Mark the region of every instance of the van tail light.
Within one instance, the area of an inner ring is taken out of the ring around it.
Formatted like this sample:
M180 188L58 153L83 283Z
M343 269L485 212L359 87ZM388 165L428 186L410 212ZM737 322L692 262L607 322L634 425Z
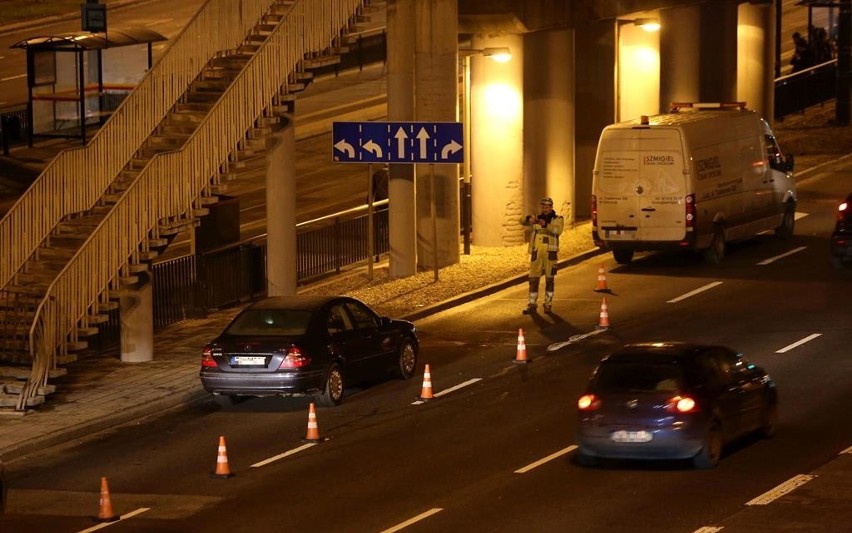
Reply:
M597 411L601 406L601 400L593 394L585 394L579 398L577 404L580 411L584 412Z
M694 194L690 194L685 197L685 224L687 231L691 231L694 229L696 222L696 217L697 211L695 202L695 198Z
M597 228L598 224L597 217L597 205L596 196L592 194L591 201L591 220L593 228Z
M202 353L202 359L201 363L202 367L214 368L218 367L218 365L213 357L214 351L212 346L208 344L203 348Z
M296 345L290 345L290 346L281 350L286 355L280 364L279 369L294 369L306 367L311 363L311 358L302 352L301 348Z
M694 399L688 396L674 396L668 400L666 407L667 411L675 413L695 413L699 411L698 406Z

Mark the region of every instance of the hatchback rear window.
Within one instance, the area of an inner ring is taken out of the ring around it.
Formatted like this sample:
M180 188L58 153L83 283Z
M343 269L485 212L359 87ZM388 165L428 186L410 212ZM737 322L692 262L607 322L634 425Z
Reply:
M311 315L310 311L302 310L260 309L254 310L249 309L243 312L230 324L224 333L232 335L252 335L265 336L288 335L301 335L305 334Z
M601 365L595 377L594 388L599 393L607 393L652 392L656 391L665 392L674 392L680 390L682 385L682 368L676 365L667 364L613 363L609 362Z

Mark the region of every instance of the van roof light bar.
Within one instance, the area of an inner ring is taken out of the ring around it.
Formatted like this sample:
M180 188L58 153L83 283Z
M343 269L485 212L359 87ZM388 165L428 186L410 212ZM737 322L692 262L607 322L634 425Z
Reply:
M738 101L736 102L672 102L670 106L670 112L674 113L679 111L682 109L725 109L746 110L746 101Z

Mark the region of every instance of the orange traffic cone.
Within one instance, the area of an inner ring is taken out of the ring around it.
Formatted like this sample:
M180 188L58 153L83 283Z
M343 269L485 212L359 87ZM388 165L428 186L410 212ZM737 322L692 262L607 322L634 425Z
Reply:
M525 364L531 362L527 359L527 355L524 334L522 329L519 329L518 333L517 342L517 346L516 357L513 363L520 364Z
M426 363L424 371L424 375L421 393L419 398L422 400L429 400L433 398L432 384L431 379L430 365Z
M230 472L227 455L225 437L220 435L219 440L215 472L211 474L211 477L216 478L228 478L234 475Z
M101 477L101 486L99 504L99 513L96 519L101 522L111 522L119 520L120 516L114 514L112 510L111 502L108 485L106 477Z
M314 403L310 403L309 410L307 428L306 436L303 440L306 442L320 442L321 440L318 427L316 412Z
M602 300L601 306L600 310L599 323L596 329L606 329L610 326L608 312L606 297L604 296Z
M602 265L599 267L595 291L598 292L609 292L609 287L608 289L606 277L604 265Z

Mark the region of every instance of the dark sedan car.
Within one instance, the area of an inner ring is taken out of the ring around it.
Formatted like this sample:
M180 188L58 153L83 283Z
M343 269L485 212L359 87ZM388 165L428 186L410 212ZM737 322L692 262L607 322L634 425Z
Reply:
M590 466L600 458L627 459L690 459L698 468L713 468L719 461L724 445L748 433L758 431L767 437L774 434L777 417L777 396L775 384L765 371L746 360L742 355L728 347L674 342L628 344L603 359L595 370L584 393L578 401L577 462Z
M411 322L381 317L361 301L345 296L299 296L273 297L254 303L238 314L220 335L203 349L200 377L203 386L220 404L228 405L245 396L291 396L314 395L321 406L334 406L341 402L345 386L375 380L393 374L403 379L411 378L415 370L419 345L415 327Z
M833 263L838 267L852 263L852 192L846 198L839 206L837 214L837 220L831 238L831 254Z

